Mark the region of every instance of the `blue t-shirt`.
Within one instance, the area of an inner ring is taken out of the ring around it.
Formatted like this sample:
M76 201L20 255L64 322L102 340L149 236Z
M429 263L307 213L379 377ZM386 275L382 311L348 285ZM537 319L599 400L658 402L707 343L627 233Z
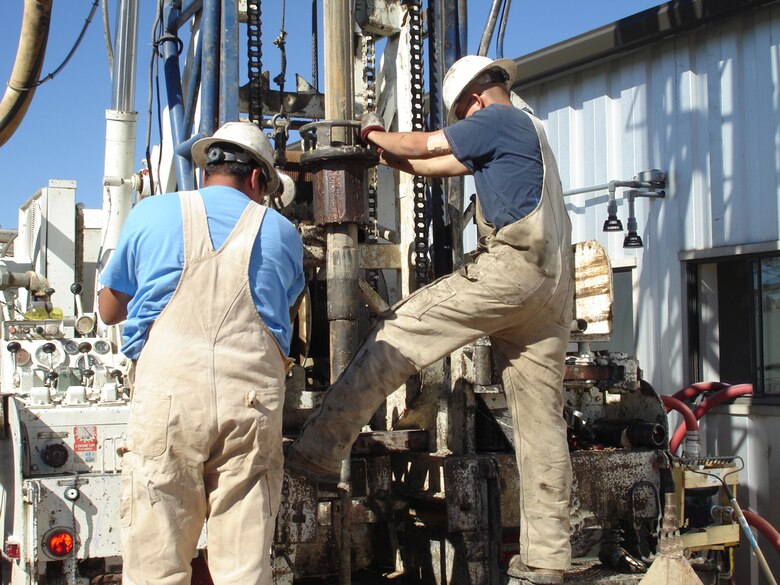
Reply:
M100 278L101 285L132 296L128 306L128 316L123 329L124 345L121 351L132 360L139 356L149 329L172 297L181 276L184 260L183 225L179 193L170 193L145 199L135 206L127 218L116 248ZM291 333L289 310L304 287L302 240L297 229L277 211L267 209L250 258L249 279L252 295L260 317L278 341L285 354L289 353ZM205 205L212 244L216 250L225 242L250 200L240 191L225 186L213 186L199 189Z
M528 114L510 105L493 104L476 112L467 118L445 128L444 132L454 156L473 174L479 200L486 220L499 229L526 216L536 208L541 198L544 170L539 137Z

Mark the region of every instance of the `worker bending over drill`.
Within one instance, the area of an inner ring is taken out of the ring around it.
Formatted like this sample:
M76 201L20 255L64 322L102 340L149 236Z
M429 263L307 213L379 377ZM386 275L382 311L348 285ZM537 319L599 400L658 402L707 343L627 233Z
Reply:
M380 318L341 377L329 388L321 405L286 453L287 469L323 481L334 481L358 434L384 400L411 375L481 336L489 335L496 360L502 368L503 385L513 420L516 457L520 475L520 554L512 559L507 572L515 583L559 584L571 562L569 508L572 475L563 410L562 386L565 356L573 313L573 262L570 221L565 208L557 165L540 122L527 111L514 107L508 90L517 73L512 60L467 56L454 63L442 84L449 126L436 132L386 132L377 114L364 115L361 138L376 147L384 164L415 175L443 178L473 174L484 221L479 246L473 262L406 297Z

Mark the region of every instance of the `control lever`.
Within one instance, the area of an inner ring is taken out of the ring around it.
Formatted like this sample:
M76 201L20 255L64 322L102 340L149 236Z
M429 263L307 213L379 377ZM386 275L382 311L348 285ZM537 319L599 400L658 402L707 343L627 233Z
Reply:
M73 283L70 287L70 292L74 295L75 305L75 312L77 317L83 313L82 308L82 304L81 295L83 291L83 285L80 283Z
M82 374L85 379L82 381L82 385L86 386L87 381L94 376L94 370L91 369L88 354L92 349L92 344L88 342L82 342L78 344L77 350L82 354L79 359L80 367L82 371Z
M44 289L43 293L44 295L44 299L45 303L44 304L47 314L51 314L53 308L53 304L51 300L54 293L56 292L54 288L49 287Z
M21 349L21 343L14 341L7 343L6 349L12 354L13 364L13 372L15 376L17 372L17 354Z
M45 380L46 385L50 387L57 381L58 375L54 370L52 362L52 355L56 350L55 344L51 342L46 342L41 347L41 351L42 351L49 356L49 370L46 375Z

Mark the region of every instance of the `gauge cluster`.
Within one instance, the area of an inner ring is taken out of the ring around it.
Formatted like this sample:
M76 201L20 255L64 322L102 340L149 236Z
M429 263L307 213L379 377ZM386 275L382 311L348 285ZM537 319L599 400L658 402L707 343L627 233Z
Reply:
M106 339L91 337L74 338L62 335L61 322L46 322L40 321L33 326L26 322L18 323L10 322L5 324L6 338L0 342L2 394L28 395L31 402L41 406L59 404L70 406L81 405L94 402L114 402L124 400L125 391L123 384L124 361L117 349Z

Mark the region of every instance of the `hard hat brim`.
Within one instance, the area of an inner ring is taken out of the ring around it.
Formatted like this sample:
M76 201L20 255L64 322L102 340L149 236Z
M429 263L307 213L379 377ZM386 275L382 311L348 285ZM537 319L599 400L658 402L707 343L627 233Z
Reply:
M458 121L456 115L457 105L464 93L479 76L488 71L494 69L499 69L506 73L507 79L505 84L508 92L511 88L517 76L517 66L516 62L510 59L496 59L479 70L472 76L468 83L466 83L461 91L455 98L447 114L447 124L450 125Z
M201 138L193 144L191 148L191 156L194 163L199 167L205 169L207 162L207 153L210 147L216 143L226 143L235 145L243 151L249 154L258 165L262 168L267 179L267 183L266 194L272 194L276 192L279 187L280 182L278 174L276 170L264 160L262 156L257 152L243 144L229 139L215 137Z

